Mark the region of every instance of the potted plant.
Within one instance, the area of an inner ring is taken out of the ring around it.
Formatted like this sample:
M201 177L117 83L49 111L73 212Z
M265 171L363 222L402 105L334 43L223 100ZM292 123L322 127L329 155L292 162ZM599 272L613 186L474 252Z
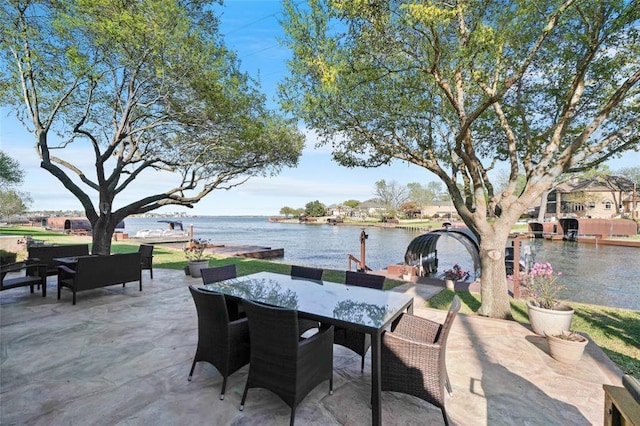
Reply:
M548 263L541 263L535 262L528 274L523 277L522 286L522 293L528 298L527 305L528 315L533 331L537 334L544 336L546 334L556 334L561 332L570 330L572 318L574 312L572 308L561 302L557 299L558 294L564 287L557 282L558 277L561 273L554 274L552 266Z
M444 271L444 276L445 284L447 289L454 290L455 282L459 280L463 279L469 274L461 268L457 263L452 268Z
M574 332L570 332L562 331L563 332L546 334L546 338L549 348L550 355L555 359L560 362L571 364L578 362L581 358L588 341L588 339L582 335Z
M209 261L208 255L205 254L205 250L208 245L209 240L199 239L192 239L183 249L188 263L187 265L189 274L193 277L201 277L200 269L208 267Z

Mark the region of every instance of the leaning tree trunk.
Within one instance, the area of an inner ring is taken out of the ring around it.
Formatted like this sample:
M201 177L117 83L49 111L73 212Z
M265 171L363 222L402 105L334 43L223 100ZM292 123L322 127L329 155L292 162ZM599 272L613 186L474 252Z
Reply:
M540 198L540 205L538 215L538 221L540 222L544 222L545 217L548 203L547 201L549 192L544 190Z
M510 300L508 292L506 277L505 256L505 249L508 239L509 230L505 231L498 227L491 234L481 236L480 242L481 282L481 305L478 314L494 318L511 318Z
M113 235L118 222L114 220L108 215L101 215L96 222L92 224L93 233L92 240L92 254L97 255L107 255L111 254L110 249Z

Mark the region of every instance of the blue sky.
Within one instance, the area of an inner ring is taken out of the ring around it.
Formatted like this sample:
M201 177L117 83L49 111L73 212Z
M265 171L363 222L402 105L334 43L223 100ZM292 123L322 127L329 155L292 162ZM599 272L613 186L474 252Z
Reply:
M313 136L309 135L306 146L297 168L284 169L278 176L269 178L253 178L241 186L227 191L215 191L191 209L174 206L158 211L167 213L176 211L199 215L277 215L283 206L299 208L311 201L318 200L327 205L353 199L363 201L374 197L375 182L382 179L388 182L394 180L402 184L413 182L426 183L437 180L433 174L419 167L398 162L394 164L373 169L347 169L332 162L329 148L315 149ZM221 32L224 36L227 47L237 52L242 70L260 79L262 90L266 94L270 107L277 108L276 91L277 84L287 74L286 60L289 56L288 51L280 46L277 41L283 34L279 21L281 17L281 0L226 0L224 6L220 8ZM29 193L33 200L31 210L44 210L81 209L79 202L54 178L39 167L39 160L35 151L35 139L12 114L2 108L0 118L0 148L19 162L26 173L25 181L19 190ZM165 190L170 186L166 180L154 178L138 182L137 191L148 193ZM609 162L612 169L640 164L640 153L628 153L620 160ZM130 202L138 198L139 194L125 194L120 203ZM89 158L78 152L76 159Z

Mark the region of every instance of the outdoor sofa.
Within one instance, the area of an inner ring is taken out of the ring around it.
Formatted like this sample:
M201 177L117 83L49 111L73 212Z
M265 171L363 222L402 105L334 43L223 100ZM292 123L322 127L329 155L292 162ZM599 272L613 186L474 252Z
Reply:
M76 244L74 245L33 246L28 248L28 258L30 262L46 265L46 276L58 275L58 264L52 259L66 257L89 256L89 244ZM38 272L30 269L27 272L28 275L34 275Z
M117 254L102 256L90 256L78 257L76 262L72 265L63 265L58 267L58 300L61 296L61 287L68 287L73 293L73 305L76 305L76 293L80 291L94 289L119 284L125 285L126 282L139 281L139 290L142 291L141 270L141 254L137 252L135 253Z

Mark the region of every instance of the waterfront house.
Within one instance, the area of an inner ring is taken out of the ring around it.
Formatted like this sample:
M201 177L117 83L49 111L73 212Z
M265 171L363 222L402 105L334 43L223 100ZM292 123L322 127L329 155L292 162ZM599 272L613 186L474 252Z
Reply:
M570 216L610 219L621 216L638 217L637 189L632 181L622 176L600 176L590 179L574 179L559 184L549 192L545 217Z

